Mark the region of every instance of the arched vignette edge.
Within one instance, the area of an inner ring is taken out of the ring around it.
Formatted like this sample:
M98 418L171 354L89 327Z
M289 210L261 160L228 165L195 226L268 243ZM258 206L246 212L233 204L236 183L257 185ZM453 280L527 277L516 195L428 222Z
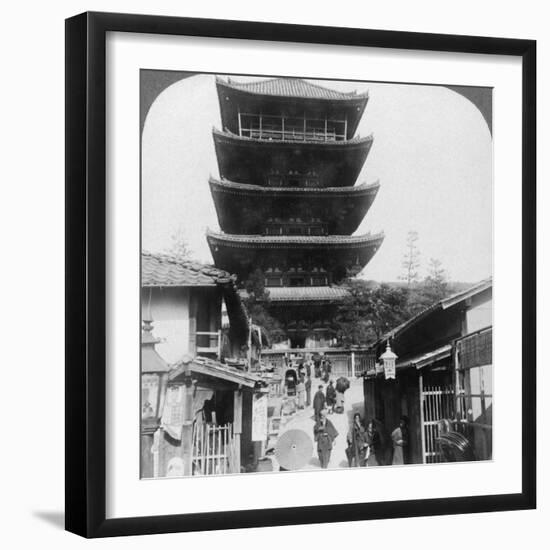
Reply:
M148 113L154 102L161 93L173 84L199 74L207 74L201 73L156 69L140 69L140 131L142 135ZM467 99L479 110L488 126L489 130L492 136L492 89L486 87L447 85L440 85L457 93ZM416 84L411 81L411 85Z

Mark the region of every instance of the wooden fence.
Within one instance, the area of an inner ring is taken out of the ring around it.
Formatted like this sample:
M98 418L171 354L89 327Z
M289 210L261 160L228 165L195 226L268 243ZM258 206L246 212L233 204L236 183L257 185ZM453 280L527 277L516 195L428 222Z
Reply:
M206 423L204 424L195 424L193 432L193 475L216 475L239 472L240 467L236 462L235 442L233 436L232 425L218 426Z

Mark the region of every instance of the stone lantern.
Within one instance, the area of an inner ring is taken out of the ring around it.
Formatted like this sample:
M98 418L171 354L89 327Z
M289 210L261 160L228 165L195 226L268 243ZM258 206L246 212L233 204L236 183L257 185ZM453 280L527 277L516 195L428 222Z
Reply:
M167 380L170 368L164 359L156 352L155 345L161 341L152 335L152 319L143 319L141 339L141 443L142 465L142 477L154 477L154 463L152 453L154 438L160 425L160 419L163 411Z

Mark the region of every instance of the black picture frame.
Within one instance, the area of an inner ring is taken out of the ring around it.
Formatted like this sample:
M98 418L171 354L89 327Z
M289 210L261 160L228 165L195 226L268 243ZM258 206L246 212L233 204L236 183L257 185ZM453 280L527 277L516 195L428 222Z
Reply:
M66 19L66 530L87 537L99 537L330 522L528 509L536 507L536 117L536 41L528 40L280 24L107 13L85 13ZM452 498L286 508L111 519L106 519L106 441L106 329L106 154L105 149L106 35L108 31L276 41L503 55L520 57L522 61L522 277L522 454L522 489L521 493Z

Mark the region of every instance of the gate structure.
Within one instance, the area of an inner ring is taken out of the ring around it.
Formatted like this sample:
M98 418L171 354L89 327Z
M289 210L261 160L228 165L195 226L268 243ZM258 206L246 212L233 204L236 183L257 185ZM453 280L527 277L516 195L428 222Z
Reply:
M442 462L442 456L437 441L440 434L440 421L454 418L455 414L455 395L453 385L442 385L426 384L421 375L420 379L421 409L422 439L423 463L433 463Z
M234 442L232 425L218 426L211 424L195 424L193 431L193 475L217 475L229 473L238 473L239 469L235 462Z

